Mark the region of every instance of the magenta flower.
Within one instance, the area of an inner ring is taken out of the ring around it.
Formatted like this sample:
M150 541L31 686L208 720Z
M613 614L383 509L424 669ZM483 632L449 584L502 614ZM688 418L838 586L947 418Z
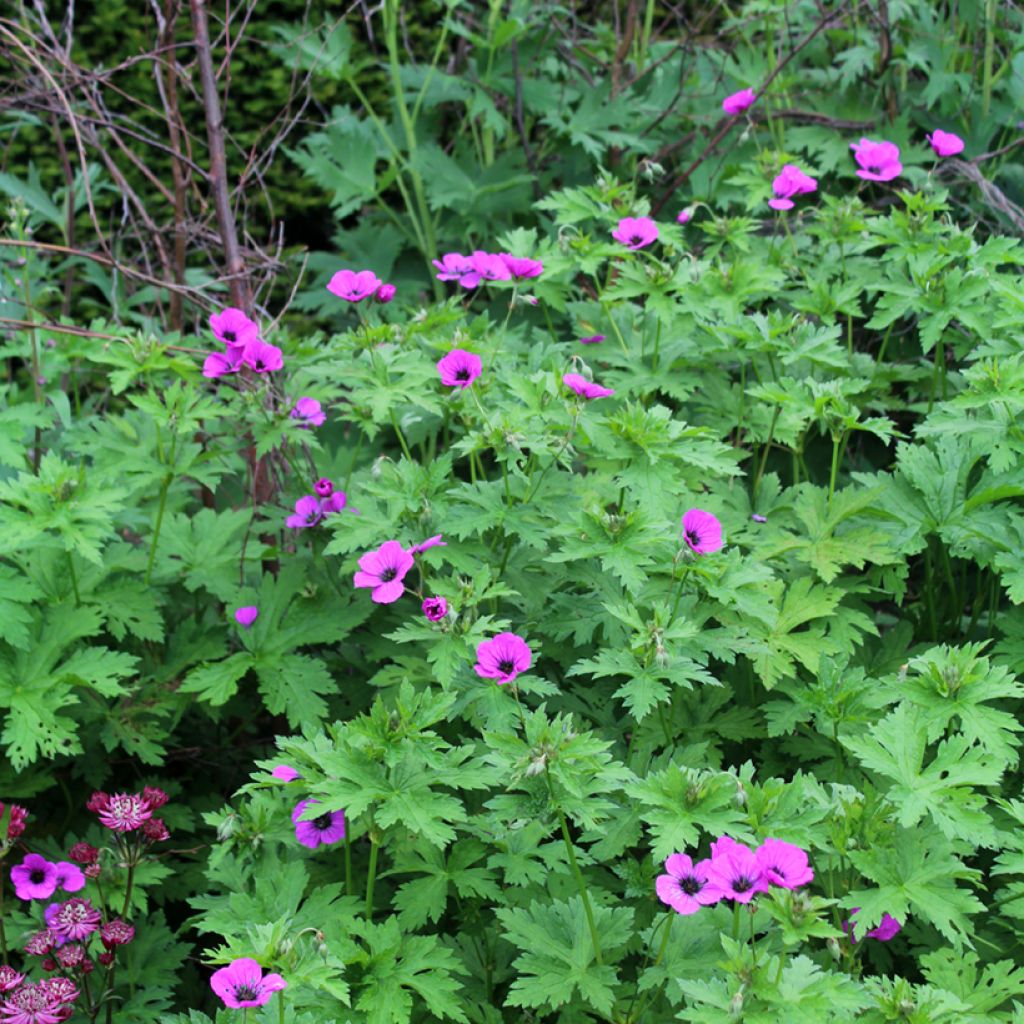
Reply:
M288 516L285 524L288 528L299 529L315 526L324 517L320 502L316 497L307 495L296 501L294 513Z
M523 257L515 257L507 253L499 253L499 257L504 263L513 279L519 280L539 277L543 271L543 262Z
M849 144L859 168L856 173L861 179L877 181L888 181L897 177L902 171L899 149L894 143L887 141L874 141L863 137L858 144Z
M588 380L578 373L566 373L562 379L564 384L581 397L591 399L610 396L615 393L613 389L606 388Z
M88 899L74 897L61 903L53 917L48 923L51 930L58 936L70 941L82 941L99 928L101 917L100 912L94 908Z
M582 337L579 340L581 344L597 344L603 342L606 336L598 334L597 335Z
M129 944L135 938L135 931L134 927L119 919L112 919L102 926L100 939L105 948L109 950L116 946Z
M501 281L511 279L512 273L501 256L476 249L470 257L473 269L481 281Z
M288 765L278 765L271 771L271 776L276 779L287 783L301 778L301 775L292 767Z
M321 513L325 517L331 514L344 510L347 504L347 497L345 492L341 491L333 491L330 495L321 499L320 504Z
M295 834L298 841L309 848L314 849L321 845L333 844L345 838L346 833L345 820L343 811L326 812L311 820L300 820L306 808L313 804L320 804L319 800L307 799L299 802L293 810L291 817L295 827Z
M76 864L66 861L56 862L57 876L57 887L67 892L77 892L85 887L86 879L82 871Z
M377 550L364 554L358 561L360 569L354 576L354 586L358 588L372 588L372 601L381 604L390 604L398 600L404 592L403 578L414 565L414 557L396 540L390 540L381 545Z
M27 810L19 805L11 804L9 809L6 835L8 839L14 839L20 837L24 832L28 814ZM0 803L0 819L2 819L4 812L3 805Z
M256 606L244 606L237 609L234 614L235 619L238 624L246 629L250 628L260 612Z
M151 816L153 808L148 801L138 794L119 793L110 796L98 810L100 823L116 832L128 832L139 828Z
M229 349L224 353L213 353L206 357L203 366L203 376L208 378L215 379L225 375L238 372L243 364L244 347L235 349Z
M209 326L219 341L230 348L237 347L241 348L250 341L255 339L259 333L258 325L247 316L242 310L231 307L209 317Z
M255 960L246 957L234 960L231 964L218 970L211 976L210 985L216 995L230 1008L242 1008L266 1005L273 993L288 987L286 982L278 973L270 973L264 977L260 966Z
M785 164L777 177L772 182L774 197L767 203L772 209L783 210L792 208L794 204L791 197L798 194L806 194L817 190L817 181L792 164Z
M31 853L25 856L21 864L11 868L10 875L17 897L22 900L45 899L52 896L58 885L57 865L48 861L39 854Z
M319 401L308 396L299 398L290 412L290 417L301 421L299 425L305 428L320 426L325 422L326 416Z
M440 621L446 617L448 613L448 605L445 597L428 597L422 603L421 608L423 613L428 620L434 622Z
M331 496L334 491L333 482L328 478L319 478L314 485L314 489L317 495L322 498Z
M483 678L496 679L500 685L511 682L521 673L528 671L532 663L532 652L524 640L516 634L509 632L502 632L491 639L480 643L476 651L477 663L473 666L476 673Z
M722 102L722 108L725 113L731 116L737 115L748 109L756 100L756 95L753 89L749 88L728 95Z
M665 862L666 874L660 875L656 880L656 891L660 900L674 909L680 914L687 915L697 912L702 906L714 904L722 898L722 892L708 882L708 874L711 864L710 860L704 860L694 864L688 855L677 853L669 856Z
M375 294L376 301L382 304L387 304L392 301L396 293L396 288L393 284L385 283L380 285Z
M255 338L246 344L243 355L243 362L257 373L264 373L279 370L283 367L283 355L281 349L265 342L261 339Z
M459 253L452 252L444 255L440 261L435 259L431 261L439 272L435 277L440 281L458 281L462 287L469 289L477 286L480 282L480 276L474 268L472 259Z
M61 904L56 902L48 904L44 911L44 919L47 926L45 933L38 933L32 938L38 938L45 935L40 941L47 947L46 952L50 952L65 945L68 940L66 937L58 935L51 927L53 921L60 909Z
M34 933L26 940L23 947L25 952L33 956L45 956L53 950L60 940L50 929L46 928L42 931Z
M18 987L24 980L24 975L18 973L13 967L4 964L0 966L0 993L4 993L12 990Z
M679 213L676 219L678 224L686 224L691 220L693 212L691 208L686 208Z
M746 847L730 840L730 845L724 847L718 843L718 852L713 852L707 876L708 884L721 891L722 897L732 899L740 903L748 903L759 893L768 891L769 884L754 853Z
M27 983L9 994L0 1005L0 1012L5 1024L58 1024L70 1016L68 1004L74 1000L60 998L52 989L52 982L58 979L45 979L35 984ZM75 987L75 998L78 991Z
M946 157L953 156L963 151L965 145L963 140L955 134L936 129L928 138L929 143L938 157Z
M443 541L443 534L438 534L432 536L424 541L407 549L411 555L416 555L437 546L447 546L447 542Z
M766 516L759 514L755 513L751 515L751 520L755 522L763 524L768 521Z
M447 386L463 388L469 387L481 373L482 365L480 356L462 349L454 349L441 358L436 364L442 383Z
M720 521L712 514L700 509L695 508L687 511L682 518L682 527L684 540L695 554L705 554L715 552L723 547L722 529Z
M756 859L764 875L771 884L788 889L794 889L811 882L814 877L814 872L810 867L807 853L798 846L773 838L767 838L755 852Z
M612 233L612 237L628 248L634 250L642 248L654 242L659 236L658 228L655 222L649 218L643 217L637 218L628 217L620 219L616 229Z
M358 302L374 294L383 283L370 269L357 272L345 268L335 273L326 287L329 292L342 299L349 302Z
M866 938L874 938L879 941L888 942L900 932L902 927L901 923L886 912L882 916L879 925L866 933ZM843 925L844 931L848 931L852 944L857 942L854 930L855 924L853 920L860 908L858 907L851 910L849 919Z

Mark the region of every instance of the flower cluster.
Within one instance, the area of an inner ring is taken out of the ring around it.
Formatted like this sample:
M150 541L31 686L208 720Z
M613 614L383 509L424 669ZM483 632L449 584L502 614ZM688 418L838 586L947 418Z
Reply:
M79 988L75 983L64 977L47 978L35 983L29 982L8 967L0 967L0 1015L6 1024L57 1024L70 1018L74 1011L74 1004L79 994Z
M315 526L329 515L343 511L347 505L347 497L344 491L335 490L332 482L329 478L324 477L318 479L314 485L315 495L306 495L296 501L293 513L286 518L286 527L293 529L302 529Z
M153 812L166 804L169 798L162 789L146 786L141 793L117 793L110 795L104 792L94 792L86 805L89 810L98 815L100 823L115 833L127 833L141 830L145 840L149 842L165 841L170 836L162 819L152 817Z
M210 354L203 363L203 375L211 379L240 371L244 365L258 374L280 370L283 365L283 356L280 349L260 339L258 325L241 310L234 308L228 308L210 317L209 324L215 336L225 347L225 351Z
M396 292L395 286L381 281L374 272L369 270L355 271L348 269L341 269L334 274L326 287L332 294L350 303L357 303L372 296L380 303L389 303L393 299Z
M28 815L26 809L18 805L12 804L8 807L0 800L0 850L4 850L12 841L18 838L24 833Z
M476 250L469 257L456 252L445 253L441 259L432 261L438 272L435 277L442 281L456 281L465 289L475 288L488 281L523 280L539 277L543 271L543 262L529 258L514 256L508 253L493 254L482 250Z

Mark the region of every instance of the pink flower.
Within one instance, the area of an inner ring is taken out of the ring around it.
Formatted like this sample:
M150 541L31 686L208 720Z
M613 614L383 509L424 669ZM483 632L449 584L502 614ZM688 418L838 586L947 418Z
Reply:
M775 198L769 200L768 205L774 209L778 210L791 209L794 204L791 197L797 194L806 194L817 190L817 181L792 164L786 164L779 175L774 180L772 185Z
M349 302L358 302L374 294L383 283L370 269L357 272L345 268L335 273L326 287L329 292L342 299Z
M302 529L317 525L323 517L323 513L320 501L314 496L306 495L296 501L294 513L286 518L286 527L294 529Z
M703 860L694 865L690 857L684 854L677 853L669 856L664 865L667 873L659 876L656 880L656 891L660 900L684 916L697 912L702 906L714 904L721 899L723 893L708 882L708 872L711 864L710 860Z
M45 899L52 896L58 885L57 866L38 854L31 853L25 856L21 864L11 868L10 875L17 897L22 900Z
M70 941L82 941L99 928L101 917L100 912L94 908L88 899L74 897L60 904L56 912L48 923L51 930L58 936Z
M942 157L947 157L955 155L963 151L965 145L963 140L955 134L936 129L931 135L926 137L937 156Z
M380 285L375 294L376 301L382 304L387 304L392 301L396 293L396 288L393 284L385 283Z
M18 987L24 980L24 975L20 974L7 964L0 965L0 993L4 993L12 990Z
M322 498L331 496L334 491L333 482L328 478L319 478L314 485L314 489L317 495Z
M529 258L515 257L507 253L499 253L499 257L504 263L513 278L519 280L539 277L543 271L543 262Z
M422 603L421 608L423 613L428 620L434 622L440 621L446 617L448 613L448 605L446 599L442 597L428 597Z
M725 113L731 116L735 116L749 108L756 100L756 95L753 89L749 88L728 95L722 102L722 108Z
M135 938L135 931L134 927L119 919L112 919L102 926L101 933L101 941L105 948L109 950L116 946L129 944Z
M658 228L655 222L649 218L643 217L637 218L628 217L620 219L616 229L612 233L612 237L628 248L634 250L642 248L654 242L659 236Z
M104 807L99 810L99 820L105 827L118 832L128 832L139 828L151 816L152 808L147 801L137 794L118 793L108 798Z
M25 832L25 824L28 817L28 813L26 809L18 805L11 804L9 810L6 835L8 839L14 839L19 837ZM0 820L3 816L3 808L0 804Z
M237 372L243 364L244 346L236 349L229 349L224 353L213 353L206 357L203 366L203 376L208 378L215 379L225 375Z
M287 783L301 778L300 774L292 767L288 765L278 765L271 771L271 776L276 779Z
M371 596L373 601L380 604L390 604L398 600L404 592L403 578L414 565L414 557L396 540L390 540L381 545L377 550L364 554L359 560L360 571L356 572L354 578L354 586L358 588L373 588Z
M470 257L473 269L481 281L499 281L511 279L512 275L511 271L501 256L476 249Z
M333 844L345 838L346 833L345 820L343 811L327 812L311 820L301 820L303 813L308 806L321 803L314 799L307 799L299 802L293 810L291 817L295 827L295 834L298 841L309 848L314 849L321 845Z
M235 619L238 624L246 629L250 628L260 612L256 606L244 606L237 609L234 614Z
M437 534L416 545L412 546L408 550L411 555L416 555L437 546L447 546L447 542L443 541L443 534Z
M320 426L325 422L326 416L319 401L307 396L299 398L290 412L290 417L301 421L299 425L305 428Z
M578 373L566 373L562 379L564 384L580 396L589 399L611 396L615 393L613 389L606 388L588 380Z
M768 881L774 885L789 889L794 889L811 882L815 875L809 864L807 853L798 846L773 838L767 838L755 852L756 859Z
M243 362L257 373L272 372L283 368L283 357L281 349L265 342L261 339L256 338L246 343L243 354Z
M320 505L321 512L324 517L337 512L344 510L347 505L347 497L345 492L341 491L332 491L332 493L321 500Z
M240 348L258 336L259 330L258 325L247 316L242 310L231 307L209 317L209 326L218 340L229 348L236 347Z
M713 553L721 549L723 545L721 522L712 514L700 509L695 508L687 511L682 518L682 527L684 540L694 553L699 554Z
M579 340L581 344L597 344L603 342L606 336L598 334L597 335L582 337Z
M458 281L462 287L469 289L477 286L480 282L480 276L474 268L471 258L455 252L444 254L441 261L435 259L431 261L439 272L436 276L439 281Z
M897 177L902 171L899 149L894 143L887 141L877 142L863 137L859 143L850 145L859 168L856 173L863 179L877 181L888 181Z
M693 212L691 208L686 208L679 213L676 219L678 224L686 224L691 220Z
M880 923L877 927L867 932L865 937L872 938L885 942L889 941L899 933L902 927L901 923L886 912L882 916ZM860 908L858 907L851 910L849 919L843 925L844 931L848 931L852 944L857 942L854 930L855 923L853 919Z
M251 958L234 959L231 964L214 972L210 980L211 988L228 1008L242 1008L265 1005L274 993L287 987L287 983L279 974L273 973L263 976L261 966Z
M61 861L56 863L57 875L57 886L67 892L77 892L85 887L86 879L80 868L76 864L66 861Z
M460 349L454 349L441 358L436 364L442 383L447 386L463 388L469 387L481 373L482 363L479 355Z
M46 979L35 984L27 983L9 994L0 1006L0 1012L5 1024L58 1024L71 1016L66 1011L69 1000L57 998L51 991L48 983L54 979ZM77 987L75 993L77 997Z
M713 853L707 876L708 884L721 891L722 897L732 899L740 903L748 903L759 893L768 891L768 882L754 853L746 847L730 840L730 845L726 847L719 846L718 851Z
M477 662L474 666L475 673L484 678L496 679L500 685L513 681L518 674L528 671L532 663L532 652L524 640L516 634L509 632L502 632L491 639L480 643L476 651Z

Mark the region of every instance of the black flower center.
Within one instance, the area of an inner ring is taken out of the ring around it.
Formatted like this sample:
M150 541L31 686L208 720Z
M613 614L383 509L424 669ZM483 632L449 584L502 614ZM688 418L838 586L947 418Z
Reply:
M512 673L515 668L514 662L510 659L503 659L498 664L498 668L501 673L507 675Z
M455 375L457 380L464 381L469 380L469 370L464 368L458 370Z
M327 812L314 819L313 822L317 829L323 832L332 826L332 818L331 813Z
M638 234L634 234L630 236L630 244L637 245L641 244L643 241L643 236Z
M733 890L738 893L744 893L748 891L752 888L752 882L744 876L739 876L733 881L732 886Z
M692 896L700 892L703 886L701 882L694 876L690 876L680 880L680 889L686 894Z
M233 330L229 330L223 332L224 340L229 343L234 343L236 340L236 334Z
M30 875L30 881L34 884L42 884L46 879L46 873L40 869L34 869Z
M688 542L693 546L697 546L700 542L699 534L694 530L685 530L685 536Z
M236 986L235 991L236 999L240 1001L250 1001L256 999L259 995L259 990L253 986L241 984Z
M397 569L390 567L382 571L380 578L384 583L393 581L397 575Z

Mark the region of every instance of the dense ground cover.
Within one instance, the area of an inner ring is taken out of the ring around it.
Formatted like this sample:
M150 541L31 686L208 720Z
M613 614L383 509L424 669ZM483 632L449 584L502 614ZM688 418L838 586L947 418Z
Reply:
M261 248L230 138L172 117L160 175L143 170L151 128L140 114L134 159L91 164L103 137L72 45L30 9L0 23L0 42L14 58L6 136L0 432L0 1016L8 1024L185 1022L694 1021L1010 1022L1024 1019L1024 820L1019 759L1023 661L1024 329L1019 206L1020 17L993 4L759 4L690 14L655 5L450 5L416 21L390 0L368 21L263 24L267 60L344 106L294 123L272 148L335 219L336 252ZM183 109L216 113L229 85L228 36L170 2L154 30L182 54L153 58L162 97L176 75ZM50 127L66 153L49 169L21 144ZM68 119L37 105L56 94Z

